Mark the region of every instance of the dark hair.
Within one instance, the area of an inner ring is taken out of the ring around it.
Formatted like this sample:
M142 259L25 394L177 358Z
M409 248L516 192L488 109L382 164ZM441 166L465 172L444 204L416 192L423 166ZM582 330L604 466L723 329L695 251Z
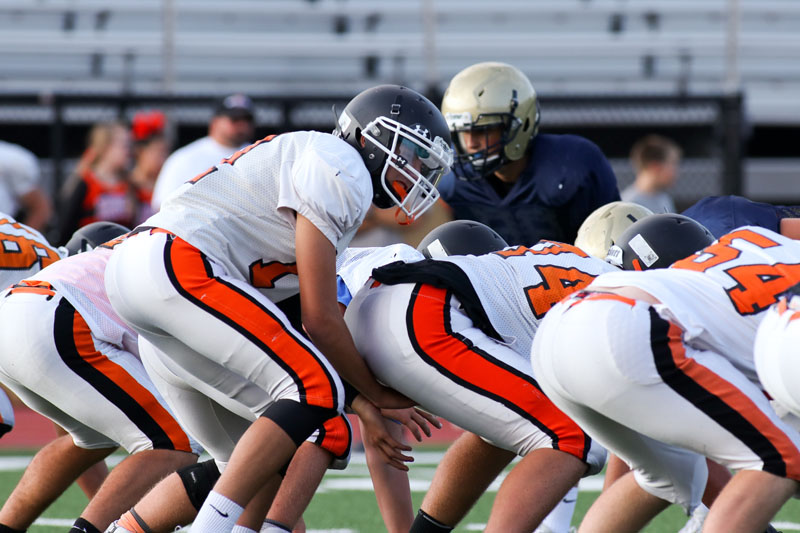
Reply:
M660 135L653 134L644 137L636 142L631 149L630 157L631 163L637 173L650 164L665 163L672 157L676 157L680 158L682 154L681 148L673 141Z

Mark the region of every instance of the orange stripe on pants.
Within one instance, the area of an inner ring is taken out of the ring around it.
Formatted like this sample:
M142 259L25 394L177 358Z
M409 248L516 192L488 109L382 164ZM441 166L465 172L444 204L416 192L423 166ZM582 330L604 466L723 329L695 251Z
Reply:
M105 355L97 350L89 327L81 315L75 310L73 322L73 340L79 356L88 364L110 380L141 407L163 431L173 444L175 450L191 452L192 449L186 434L174 418L159 402L147 388L143 386L120 366L112 361Z
M325 365L320 362L317 355L307 346L275 316L255 299L231 285L227 284L212 276L202 254L199 250L178 237L174 237L169 245L170 276L174 276L175 287L195 303L244 335L260 347L288 373L292 374L306 401L310 405L336 409L336 389Z
M449 330L449 317L445 314L450 307L447 290L423 284L416 287L411 312L409 332L421 356L480 394L500 402L528 419L553 439L555 448L585 460L588 453L589 439L579 426L553 404L544 394L532 378L504 365L489 354L475 348L468 339L456 335Z
M766 440L780 456L771 458L763 456L763 446L756 445L754 450L765 462L765 470L770 470L767 463L784 462L786 467L785 476L791 479L800 480L800 453L794 442L778 427L762 411L750 398L737 387L686 355L685 348L682 339L682 330L674 324L664 321L669 324L668 333L668 347L675 369L695 383L714 398L729 408L730 412L725 418L737 415L750 424L750 429L739 423L734 427L728 427L723 422L723 413L718 417L714 417L711 409L718 411L717 407L707 407L706 414L714 418L747 446L758 441L753 437ZM671 378L660 367L659 371L667 384L684 396L685 386L678 381L679 377ZM710 402L687 397L687 399L701 409Z

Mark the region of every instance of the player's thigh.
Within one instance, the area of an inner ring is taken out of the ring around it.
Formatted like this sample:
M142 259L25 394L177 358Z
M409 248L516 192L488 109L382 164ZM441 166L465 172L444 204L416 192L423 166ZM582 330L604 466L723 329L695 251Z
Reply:
M25 405L45 417L55 422L69 434L76 446L87 449L98 449L117 448L121 446L119 442L77 420L43 397L24 387L9 387L20 399Z
M77 445L85 447L97 447L97 435L103 435L102 446L113 442L126 448L131 453L144 449L160 448L192 450L191 443L150 381L139 360L127 351L95 338L82 318L65 300L57 296L49 298L36 294L13 294L5 300L0 312L10 326L0 342L2 372L12 388L38 410L72 433ZM84 437L79 427L91 428ZM16 357L6 357L11 351L16 352Z
M222 267L182 240L161 234L143 234L128 239L114 252L107 268L106 285L112 305L140 334L157 345L166 337L176 338L185 349L176 351L162 346L164 352L200 381L212 385L223 395L230 397L237 395L234 375L253 383L268 393L273 400L287 398L340 409L342 394L341 384L333 368L311 343L292 327L287 317L255 288L228 275ZM219 368L226 372L225 379L219 380Z
M167 357L150 341L140 336L139 349L143 364L153 382L186 429L215 460L220 468L224 468L237 442L257 416L254 412L242 402L221 395L216 402L217 392L189 374L171 358ZM352 430L346 416L342 415L330 419L307 439L331 453L333 458L331 468L344 469L349 462L352 439ZM253 397L247 403L257 410L256 406L268 404L269 398L264 391L248 383L241 383L240 394ZM165 338L160 345L180 350L186 348L179 345L175 339Z
M207 394L197 389L195 384L188 382L195 380L194 376L185 373L184 369L165 356L157 346L140 336L139 341L140 355L145 368L152 380L187 432L221 465L226 464L238 440L256 417L240 404L225 398L230 409L225 408ZM173 344L178 341L170 339Z
M689 512L700 503L706 485L707 475L706 459L700 454L661 442L644 435L589 408L554 393L550 397L561 409L580 424L583 429L607 449L618 456L633 470L637 482L645 491L667 501L680 505Z

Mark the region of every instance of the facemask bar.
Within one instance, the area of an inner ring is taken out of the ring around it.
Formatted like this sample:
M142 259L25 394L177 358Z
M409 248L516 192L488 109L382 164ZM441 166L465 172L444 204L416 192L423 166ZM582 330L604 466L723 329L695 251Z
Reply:
M386 162L381 172L381 185L384 190L406 216L412 220L423 213L434 204L439 197L436 185L444 172L448 171L453 161L452 150L442 138L438 137L431 141L414 130L392 119L382 116L369 123L362 131L362 135L386 154ZM406 186L396 189L387 179L387 172L390 167L396 169L399 174L407 180ZM388 147L377 140L382 134L382 129L393 133ZM414 168L415 160L418 160L421 171ZM401 142L409 144L400 148Z
M453 139L456 150L456 162L459 167L459 177L468 181L481 179L491 174L507 162L504 155L505 146L516 136L522 126L522 121L511 113L489 113L481 114L474 120L469 112L460 114L448 113L446 117ZM476 152L469 153L461 137L461 133L466 132L478 134L483 131L485 136L489 134L484 131L492 127L500 127L502 132L499 140L490 146Z

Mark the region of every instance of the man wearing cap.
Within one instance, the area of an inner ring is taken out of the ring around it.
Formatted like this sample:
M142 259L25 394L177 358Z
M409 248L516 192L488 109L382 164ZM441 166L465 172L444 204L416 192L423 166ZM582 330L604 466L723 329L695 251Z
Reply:
M242 94L232 94L220 101L209 123L208 135L197 140L177 150L167 158L158 176L152 196L152 208L158 211L163 200L182 184L231 155L251 142L254 131L254 108L250 98Z

